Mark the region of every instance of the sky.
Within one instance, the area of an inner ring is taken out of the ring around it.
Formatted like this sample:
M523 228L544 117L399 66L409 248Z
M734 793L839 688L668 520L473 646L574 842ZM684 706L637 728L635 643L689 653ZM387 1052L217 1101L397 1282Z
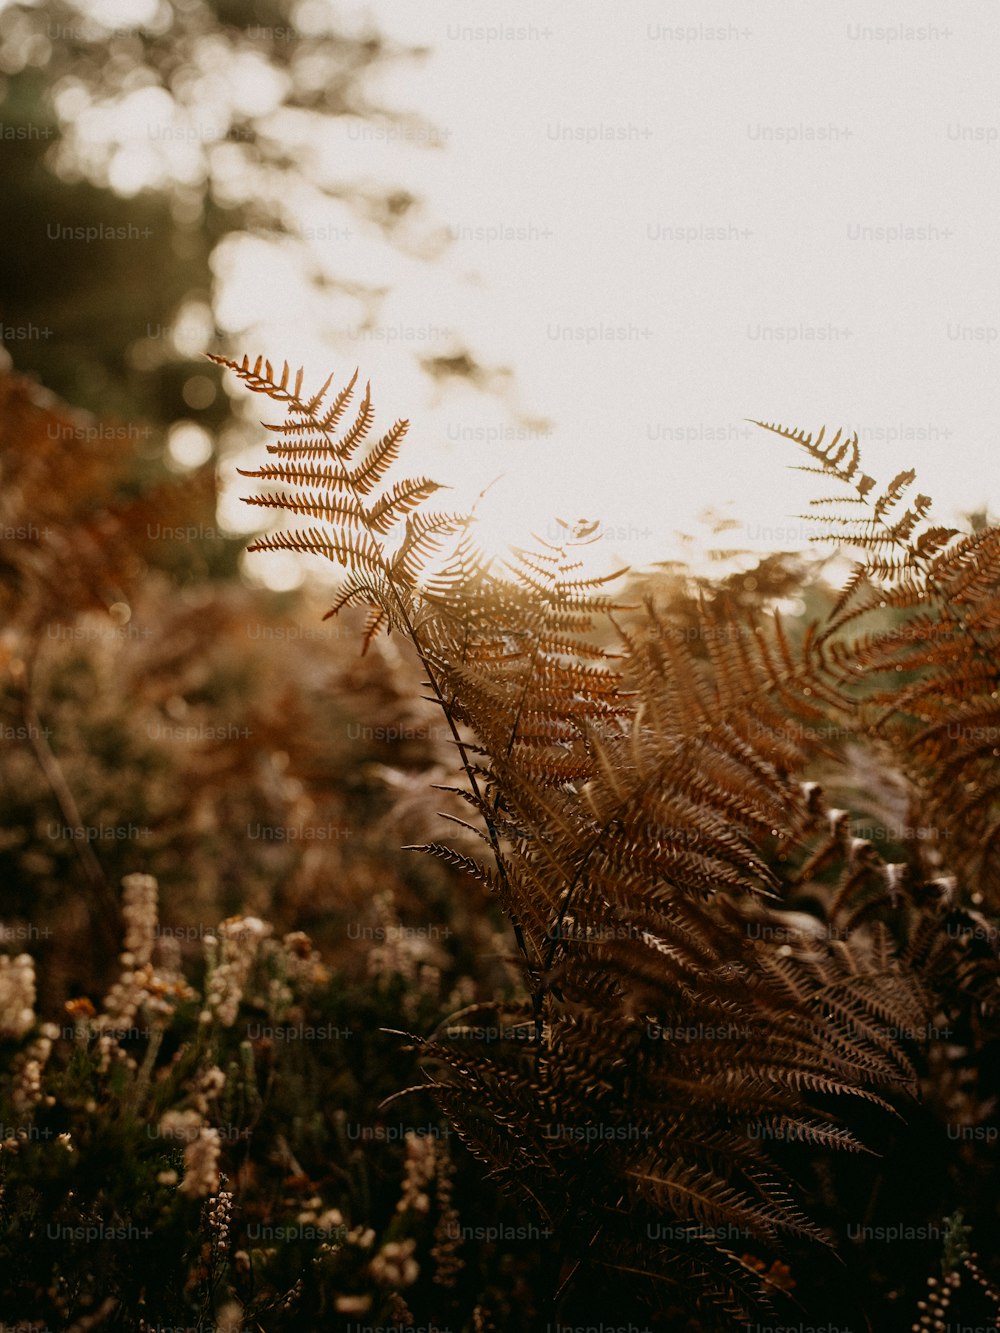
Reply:
M510 519L528 507L600 518L626 559L657 559L670 534L707 505L728 506L750 543L800 545L805 533L796 516L817 479L788 471L796 450L745 425L746 417L858 429L868 470L881 479L911 465L943 514L996 502L996 371L1000 349L1000 267L996 262L1000 112L995 96L1000 40L994 5L803 5L770 0L754 5L541 3L513 13L508 5L380 2L370 8L385 31L433 48L422 67L397 69L382 88L448 131L445 150L431 153L423 179L428 210L458 237L448 267L471 276L465 288L436 283L434 271L413 282L404 317L468 330L477 356L514 369L517 406L552 429L535 439L489 442L488 428L503 426L492 404L421 406L421 426L452 455L483 454L482 471L505 467ZM484 438L452 439L479 426Z
M316 179L402 184L421 198L396 248L339 203L290 195L290 207L321 268L386 289L378 326L364 331L354 297L312 291L290 258L277 258L257 241L232 242L218 258L219 323L248 337L248 351L303 365L320 382L328 371L371 379L380 425L404 415L413 421L407 462L470 497L493 482L480 508L487 536L499 544L555 535L554 517L598 521L612 561L641 565L677 554L677 531L696 532L698 516L710 508L735 520L727 542L760 550L803 548L812 529L799 518L819 479L793 471L797 449L747 424L747 417L858 431L866 470L883 481L912 465L942 520L997 502L995 421L1000 345L1000 268L995 261L1000 159L1000 32L993 4L885 6L760 0L755 6L541 0L520 12L490 0L372 0L332 7L340 22L429 48L425 59L393 61L370 80L371 95L423 117L431 128L405 131L345 118L328 120L308 146ZM488 392L465 380L432 380L419 370L419 357L452 355L464 345L493 374ZM227 76L263 116L276 94L251 66ZM150 154L150 133L117 167L126 187ZM238 527L240 484L225 479L222 519ZM323 22L329 0L302 0L300 24ZM270 129L293 142L302 127L287 113L276 112ZM93 0L111 13L120 0Z

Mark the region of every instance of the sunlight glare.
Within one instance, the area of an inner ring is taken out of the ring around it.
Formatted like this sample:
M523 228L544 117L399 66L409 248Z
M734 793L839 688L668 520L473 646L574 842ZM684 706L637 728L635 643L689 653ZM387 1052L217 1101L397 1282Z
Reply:
M211 457L213 445L212 438L208 431L193 421L182 420L175 423L168 432L168 462L174 465L176 469L190 470L201 466Z
M295 590L303 584L306 571L302 560L290 552L275 551L268 552L266 560L256 553L243 552L240 562L240 569L245 580L253 586L264 587L276 592L283 592Z
M239 113L246 116L261 116L275 110L280 104L288 88L289 80L283 72L274 68L264 57L254 52L246 51L229 56L226 67L226 85L232 107Z
M219 468L216 516L220 527L231 535L247 535L260 532L268 525L268 515L264 509L246 504L243 497L255 493L256 482L239 475L237 469L252 470L261 462L256 448L242 453L226 452L223 466Z
M86 0L82 3L78 0L76 7L83 17L99 24L109 31L145 26L156 23L160 17L162 8L160 0Z

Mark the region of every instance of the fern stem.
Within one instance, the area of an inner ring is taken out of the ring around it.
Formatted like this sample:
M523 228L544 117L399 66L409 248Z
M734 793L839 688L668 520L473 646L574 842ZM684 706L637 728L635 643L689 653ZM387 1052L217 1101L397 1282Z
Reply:
M499 877L506 888L508 883L497 830L493 821L486 811L486 804L455 719L432 663L430 655L421 640L394 577L378 534L366 524L374 546L380 571L393 598L397 615L420 661L436 700L444 715L459 754L463 769L479 808L482 812ZM331 456L340 470L340 478L363 514L363 497L355 485L344 460L337 451L332 425L328 428L318 417L311 404L303 405L296 402L296 406L312 418L314 424L329 446ZM519 922L511 919L516 941L524 960L531 990L537 986L537 970L532 961L525 936ZM366 404L370 402L368 385L365 397Z

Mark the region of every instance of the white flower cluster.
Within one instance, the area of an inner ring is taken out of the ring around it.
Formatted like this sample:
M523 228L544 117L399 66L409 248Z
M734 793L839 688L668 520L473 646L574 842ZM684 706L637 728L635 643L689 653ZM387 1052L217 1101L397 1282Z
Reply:
M158 899L157 882L151 875L133 874L122 879L124 891L122 908L126 927L124 947L120 960L123 969L119 979L112 987L104 1001L103 1012L96 1020L97 1027L128 1028L147 994L152 975L151 961L158 923Z
M219 1190L220 1178L219 1165L221 1146L219 1131L204 1121L225 1085L226 1077L222 1070L213 1065L203 1070L194 1082L192 1089L193 1108L172 1108L165 1111L159 1120L159 1132L163 1137L176 1139L184 1143L184 1176L179 1187L180 1192L191 1197L207 1197L216 1195L209 1220L217 1230L222 1226L222 1212L232 1207L232 1194ZM171 1179L163 1179L161 1183L174 1183L176 1175L169 1172ZM228 1212L225 1213L225 1229L228 1236Z
M947 1314L952 1298L961 1286L961 1273L956 1271L949 1274L941 1281L932 1276L928 1278L928 1290L926 1299L917 1302L917 1309L922 1312L911 1326L913 1333L930 1333L947 1328Z
M376 936L379 942L370 949L367 959L368 976L375 978L385 975L398 975L411 984L404 989L403 1011L412 1018L420 1008L422 995L430 995L436 1000L440 997L441 971L435 960L435 948L418 932L411 932L403 927L397 916L392 892L388 890L375 894L372 900L377 920Z
M202 1126L198 1131L198 1136L188 1143L184 1151L184 1161L185 1175L178 1190L189 1197L208 1197L218 1193L220 1181L219 1162L221 1147L218 1129Z
M97 1071L102 1075L106 1075L113 1062L119 1062L127 1068L135 1070L136 1062L122 1047L115 1036L105 1032L99 1036L95 1044L94 1050L97 1060Z
M268 1012L273 1016L281 1015L293 1002L296 991L300 994L314 986L325 984L329 979L329 974L305 932L292 932L283 936L280 946L270 941L269 946L279 974L270 981L267 999Z
M309 937L305 932L298 931L285 934L282 941L287 976L299 989L325 983L329 979L329 975Z
M0 1037L19 1039L36 1023L34 1008L36 992L34 961L29 954L21 954L12 959L6 955L0 955Z
M372 901L378 924L376 937L382 942L370 950L367 961L367 969L369 976L388 974L397 974L409 982L416 977L417 962L409 940L401 929L394 908L394 900L391 891L387 890L374 894Z
M412 1285L419 1275L419 1265L413 1257L413 1253L416 1247L416 1239L410 1238L404 1241L386 1242L370 1262L369 1270L374 1280L396 1289Z
M216 1198L212 1199L208 1215L209 1226L215 1234L219 1248L228 1247L231 1215L233 1204L233 1195L231 1191L221 1190Z
M285 1295L282 1301L281 1308L286 1311L291 1310L298 1301L302 1293L304 1285L302 1279L297 1279L295 1283L292 1287Z
M151 961L158 928L158 888L156 879L152 875L136 873L124 877L122 882L124 891L122 908L126 926L125 950L132 954L135 966L144 966Z
M209 973L203 1011L200 1016L201 1022L207 1024L215 1020L223 1027L231 1027L235 1022L246 984L261 943L271 932L271 927L256 917L234 917L222 923L217 936L205 936L205 952Z
M341 1229L344 1225L344 1219L340 1210L336 1208L328 1208L324 1210L321 1196L316 1195L307 1200L295 1218L300 1225L313 1225L319 1230L332 1232Z
M159 1123L159 1132L162 1137L177 1139L185 1143L191 1143L197 1139L203 1126L203 1121L199 1112L193 1109L168 1109L161 1117Z
M436 1161L435 1142L428 1136L407 1132L405 1141L406 1149L405 1170L401 1196L397 1204L397 1212L413 1211L424 1215L429 1211L430 1201L426 1189L435 1175Z
M217 1103L218 1099L226 1084L226 1075L218 1066L212 1065L201 1072L192 1090L192 1098L199 1114L206 1117Z
M43 1097L41 1079L52 1049L53 1040L59 1037L58 1028L51 1024L43 1024L39 1035L16 1059L13 1065L12 1101L15 1112L20 1116L27 1117L41 1101L47 1105L53 1105L55 1099L51 1096Z
M154 876L136 873L123 878L123 912L126 930L123 951L120 956L122 973L105 998L103 1012L92 1019L96 1030L123 1030L131 1027L140 1009L166 1023L172 1016L178 1001L191 997L193 993L177 970L154 970L152 959L158 931L158 887ZM133 1068L135 1062L123 1053L113 1034L99 1038L100 1072L106 1072L112 1059L120 1059Z

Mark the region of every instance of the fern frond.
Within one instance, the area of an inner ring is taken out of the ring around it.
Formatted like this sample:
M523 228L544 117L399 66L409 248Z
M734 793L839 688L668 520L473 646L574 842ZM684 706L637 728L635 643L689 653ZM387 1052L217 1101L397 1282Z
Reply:
M256 539L247 549L252 552L282 550L322 556L331 561L345 567L352 572L360 568L376 575L384 573L384 562L380 551L363 535L357 536L348 532L333 534L317 528L307 528L302 530L269 534Z
M310 516L328 523L356 523L364 517L364 512L358 502L346 497L318 493L301 492L290 494L266 494L258 496L242 497L245 504L285 510L289 512Z
M365 514L365 523L379 533L386 533L399 521L418 507L435 492L440 489L440 485L423 477L396 482Z
M303 403L300 397L303 375L301 367L295 374L294 385L290 390L288 386L290 371L288 363L284 361L280 380L276 380L271 363L258 355L252 368L247 356L239 363L218 355L208 353L207 357L215 363L231 371L254 392L261 392L273 399L286 403L297 411L308 412L308 404Z
M393 427L374 444L366 455L348 474L351 486L360 494L367 495L381 480L398 456L400 445L410 425L406 420L398 420ZM352 449L357 441L351 444ZM345 456L349 455L345 449Z

